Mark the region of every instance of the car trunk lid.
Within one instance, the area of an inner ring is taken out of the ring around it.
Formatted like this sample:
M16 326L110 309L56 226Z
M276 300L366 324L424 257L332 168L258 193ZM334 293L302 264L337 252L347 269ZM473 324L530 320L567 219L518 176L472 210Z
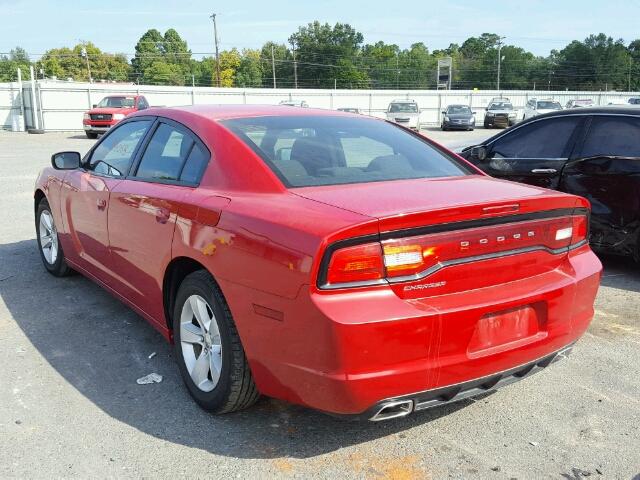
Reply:
M513 282L545 273L558 268L565 257L569 241L556 242L555 232L572 227L571 216L578 207L587 207L585 201L566 194L478 175L464 177L372 183L343 186L311 187L294 190L301 196L378 219L380 240L384 248L387 280L398 296L409 299L458 293ZM416 268L390 270L390 261L401 264L413 255L419 256Z

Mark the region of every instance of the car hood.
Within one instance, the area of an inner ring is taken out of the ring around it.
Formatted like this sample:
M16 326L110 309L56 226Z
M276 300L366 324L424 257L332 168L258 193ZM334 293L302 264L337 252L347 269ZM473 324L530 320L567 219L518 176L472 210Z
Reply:
M415 117L419 116L419 112L397 112L393 113L389 112L387 114L388 117L399 118Z
M113 114L120 113L126 115L136 110L133 108L122 108L108 107L103 108L93 108L86 113L93 114Z
M494 109L487 111L488 114L503 113L515 113L515 110L509 110L505 109L503 110Z
M560 111L560 109L539 109L535 111L540 115L553 112Z
M496 179L482 175L467 175L460 177L451 177L432 179L417 179L342 185L297 188L290 191L302 197L371 217L378 218L381 222L381 231L393 230L418 225L458 220L466 216L471 219L477 219L490 214L484 212L505 213L501 208L509 207L508 213L525 213L532 211L575 207L577 197L532 186Z

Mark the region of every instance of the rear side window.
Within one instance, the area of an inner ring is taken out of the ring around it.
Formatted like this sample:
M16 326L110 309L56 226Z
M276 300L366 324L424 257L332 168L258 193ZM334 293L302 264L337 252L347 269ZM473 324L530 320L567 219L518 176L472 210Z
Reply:
M297 187L383 181L416 178L428 178L466 175L471 171L463 164L416 136L392 124L373 119L329 116L310 116L244 118L228 120L223 123L258 154L288 187Z
M199 145L195 144L186 160L180 179L182 181L189 183L198 183L205 168L209 157L208 152Z
M555 159L568 157L571 146L570 141L582 117L571 116L538 121L523 126L505 134L493 143L491 154L493 158L522 158L545 159Z
M127 174L137 147L152 122L144 119L144 121L132 121L115 127L102 142L101 141L92 154L89 164L89 169L99 174L114 176L123 176Z
M168 125L163 123L156 130L143 155L137 171L136 176L141 178L178 181L182 166L194 143L190 137Z
M591 125L589 132L582 149L582 157L591 157L600 155L628 157L640 157L640 144L638 140L640 137L640 119L633 117L618 117L594 116Z

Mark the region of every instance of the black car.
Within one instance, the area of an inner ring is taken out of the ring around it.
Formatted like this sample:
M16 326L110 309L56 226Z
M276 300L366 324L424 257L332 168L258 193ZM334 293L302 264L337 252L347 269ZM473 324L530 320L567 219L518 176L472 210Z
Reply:
M601 107L553 112L529 119L506 131L492 137L482 144L464 149L461 155L492 176L558 190L582 196L590 200L592 207L590 240L593 248L605 252L626 255L640 261L640 111L610 107Z
M442 110L443 116L441 126L442 130L456 129L467 130L473 130L475 127L475 117L469 106L460 104L458 105L449 105L446 110Z

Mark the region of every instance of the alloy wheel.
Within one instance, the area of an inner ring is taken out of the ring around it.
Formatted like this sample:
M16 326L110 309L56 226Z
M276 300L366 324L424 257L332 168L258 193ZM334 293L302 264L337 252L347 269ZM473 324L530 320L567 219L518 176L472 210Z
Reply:
M44 257L48 264L52 265L56 262L58 255L58 240L56 228L51 213L47 210L43 210L40 216L39 223L39 231L40 247L43 253Z
M185 302L182 308L180 323L180 335L181 349L186 368L194 384L202 391L209 392L215 388L220 378L222 367L222 347L219 326L212 309L205 299L199 295L191 295Z

